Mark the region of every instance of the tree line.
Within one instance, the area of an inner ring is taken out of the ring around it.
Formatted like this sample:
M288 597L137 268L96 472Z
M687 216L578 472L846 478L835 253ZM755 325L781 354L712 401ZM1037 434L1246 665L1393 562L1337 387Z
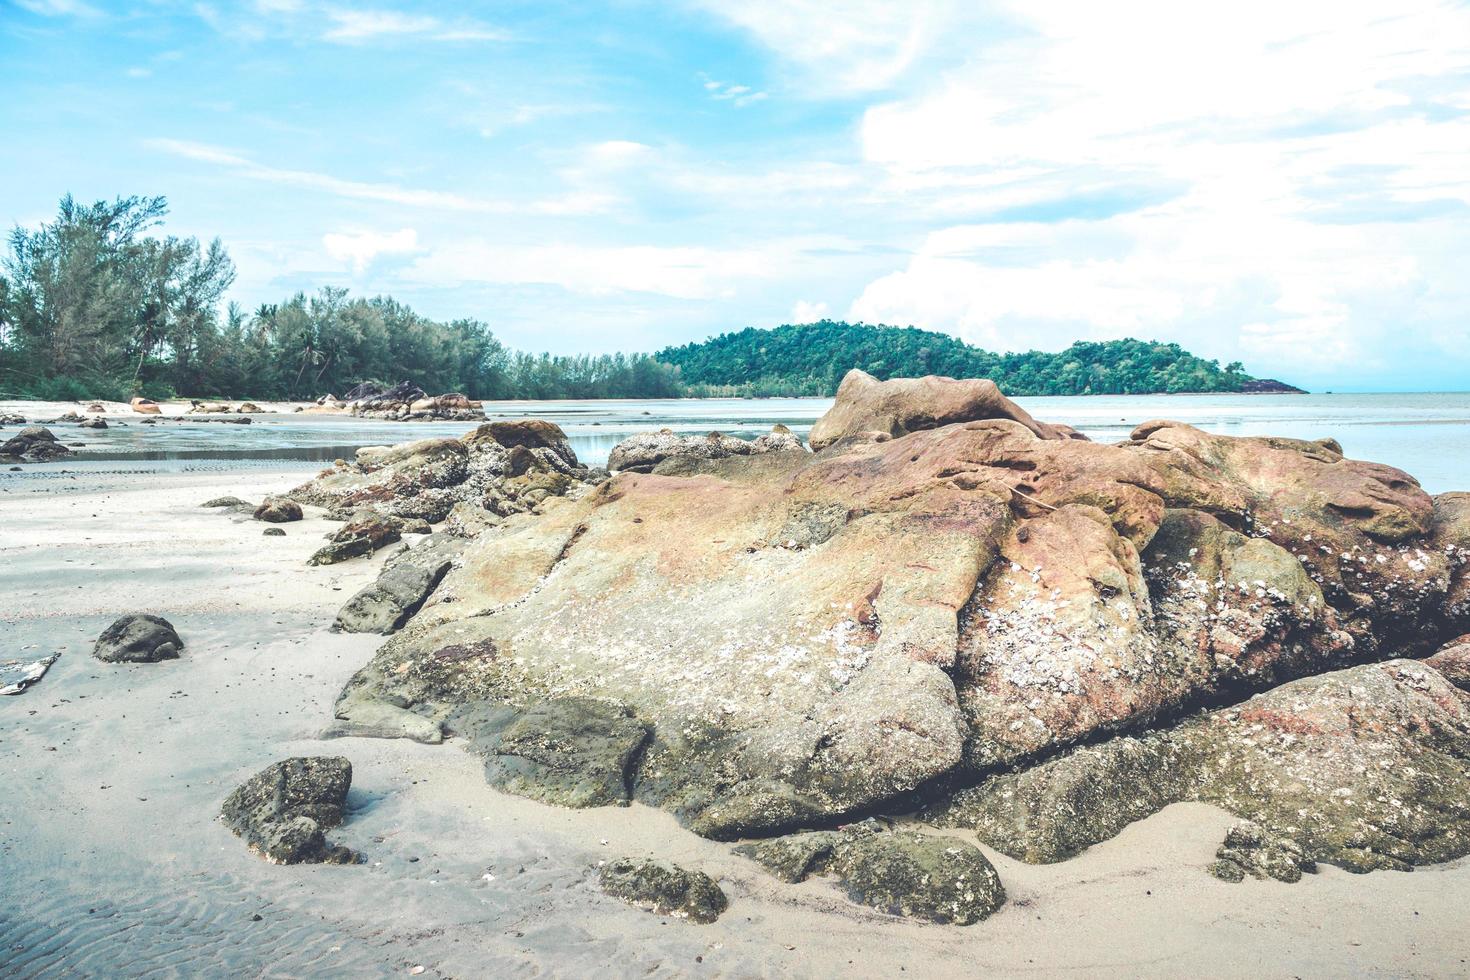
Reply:
M332 286L248 311L222 301L236 274L222 243L157 234L169 209L163 197L130 197L84 205L66 196L54 220L33 229L15 228L0 267L0 397L57 400L177 396L304 400L347 390L362 381L412 381L432 393L458 391L478 399L653 398L692 396L832 395L845 372L858 367L881 378L930 374L992 378L1010 395L1237 391L1250 379L1236 362L1221 368L1172 344L1131 340L1078 343L1061 352L991 353L939 332L831 321L740 331L650 354L540 355L508 350L480 319L431 320L390 297L360 298Z
M704 342L666 348L655 357L678 368L686 390L693 394L716 396L832 395L846 372L857 367L881 379L932 374L961 378L990 378L1009 395L1137 394L1169 392L1237 392L1251 378L1236 361L1221 369L1217 361L1201 359L1175 344L1128 339L1075 343L1061 352L994 353L970 345L951 335L909 327L878 326L825 320L816 323L729 332Z
M163 197L129 197L82 206L69 195L61 201L56 219L35 229L14 228L0 270L0 397L64 400L99 398L125 400L133 395L303 399L345 391L360 382L410 380L432 393L457 391L479 399L678 397L682 392L675 369L645 354L539 355L508 350L484 322L473 319L433 321L390 297L359 298L333 286L249 311L221 303L236 274L222 243L153 234L169 211Z

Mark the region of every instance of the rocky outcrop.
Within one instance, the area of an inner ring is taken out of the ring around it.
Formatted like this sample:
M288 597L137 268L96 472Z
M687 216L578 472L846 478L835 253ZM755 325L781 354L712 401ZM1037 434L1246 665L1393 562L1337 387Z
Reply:
M304 516L301 506L293 500L285 497L272 496L265 499L256 508L253 513L253 517L258 520L276 524L293 522L302 520Z
M375 582L365 587L351 598L336 615L335 628L345 632L390 634L399 629L418 609L438 585L467 544L463 538L441 533L432 535L414 547L406 548L388 559Z
M100 635L94 646L93 655L98 659L107 662L149 663L177 658L184 645L174 627L164 618L146 614L134 614L119 618Z
M1058 861L1119 832L1125 825L1182 799L1212 803L1254 823L1262 842L1248 845L1274 853L1248 859L1239 853L1246 846L1236 833L1225 842L1225 859L1244 867L1261 859L1276 865L1289 858L1302 870L1315 860L1358 872L1445 861L1470 853L1470 698L1432 668L1414 661L1394 660L1292 681L1234 707L1220 709L1140 739L1121 739L1077 750L1022 771L996 776L961 792L929 813L935 823L974 829L982 841L1013 857L1034 862Z
M533 421L485 423L462 438L434 438L388 447L369 447L359 450L353 463L342 462L291 492L292 498L345 514L364 506L401 518L419 518L438 523L445 518L456 503L467 502L496 518L531 511L549 499L581 491L598 478L597 473L579 465L560 428L549 422Z
M318 863L345 864L358 863L359 855L344 846L329 844L323 832L342 824L353 771L349 761L341 757L295 757L278 762L257 773L229 795L222 807L221 818L231 831L245 840L250 849L275 864Z
M1003 395L993 381L978 379L960 380L939 377L905 378L883 381L854 368L841 381L833 408L815 424L808 439L813 450L822 450L843 439L857 438L882 440L959 423L998 419L1014 421L1038 437L1046 439L1083 438L1069 427L1039 422Z
M758 455L771 452L804 452L800 439L785 426L777 424L772 431L753 440L746 440L714 432L703 435L678 436L667 428L654 432L635 435L618 444L610 452L608 470L615 472L626 471L648 473L667 460L715 460L735 456Z
M406 381L387 389L374 385L368 386L360 385L348 392L345 400L349 411L356 416L401 421L473 421L485 418L481 403L459 393L448 393L431 397L416 385Z
M821 451L718 452L665 432L629 443L611 480L579 470L548 422L367 451L297 492L338 511L359 503L436 520L457 508L464 550L411 617L348 684L337 704L338 731L438 741L482 721L493 738L517 723L515 745L572 745L583 739L560 707L572 698L611 707L647 732L622 778L631 798L670 810L696 832L718 838L771 835L835 824L863 813L973 795L1008 771L1047 772L1057 795L1082 802L1025 843L1038 855L1072 853L1177 799L1195 799L1201 741L1144 736L1152 730L1194 731L1200 713L1383 659L1426 656L1452 634L1463 534L1454 500L1433 500L1401 470L1346 458L1336 442L1216 436L1177 422L1147 422L1120 445L1097 445L1031 419L981 386L933 378L902 384L858 379L822 422ZM561 793L568 803L615 798L615 745L592 752L503 752L490 775L505 788L535 796L561 780L604 790ZM1243 807L1270 836L1273 856L1293 840L1315 861L1334 849ZM1325 712L1338 694L1325 680L1303 689ZM527 480L564 480L528 506ZM1423 819L1470 824L1452 808ZM1110 761L1106 779L1089 760L1100 752Z
M1252 379L1242 383L1240 392L1250 394L1308 394L1305 390L1274 379Z
M0 458L28 462L42 462L73 454L72 450L58 441L53 433L45 426L33 425L22 428L13 436L0 445Z
M976 847L957 839L910 832L891 832L872 819L838 831L817 831L769 839L736 847L736 852L752 858L783 881L798 882L816 874L834 877L851 900L894 915L965 926L983 920L1005 903L1005 890L993 866Z
M603 892L636 906L658 914L687 919L702 924L714 922L727 908L728 902L722 890L709 876L701 872L688 870L662 861L623 858L602 864L597 875Z

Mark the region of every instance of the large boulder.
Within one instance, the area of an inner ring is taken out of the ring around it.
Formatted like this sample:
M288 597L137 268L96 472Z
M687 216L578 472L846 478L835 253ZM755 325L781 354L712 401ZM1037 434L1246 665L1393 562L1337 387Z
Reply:
M1038 422L1019 406L1003 396L993 381L979 379L960 380L933 376L914 379L905 378L883 381L855 368L842 379L833 408L814 424L808 439L812 449L818 452L845 438L896 438L914 432L965 422L1003 418L1018 423L1038 437L1048 439L1078 437L1074 429Z
M1433 669L1415 661L1396 660L1295 680L1233 707L1213 711L1168 730L1079 749L1022 771L991 777L934 809L928 818L944 825L974 829L986 845L1031 863L1060 860L1118 833L1123 827L1176 801L1210 802L1252 822L1269 848L1303 865L1316 860L1357 872L1446 861L1470 853L1470 698ZM1223 859L1243 866L1252 862L1228 853ZM1250 843L1227 839L1226 850Z
M173 626L163 618L147 614L132 614L117 619L100 635L94 646L93 655L98 659L107 662L149 663L177 658L184 644Z
M1216 436L1176 423L1149 423L1121 445L1098 445L1022 419L991 417L941 424L953 414L944 399L928 413L936 427L835 440L820 452L669 455L600 483L565 472L543 452L529 473L560 473L573 487L563 498L519 510L505 439L456 441L467 473L482 452L499 468L488 485L467 476L438 491L411 480L380 484L383 506L471 497L464 487L490 486L479 512L496 510L417 612L352 679L335 708L341 729L440 741L465 705L491 705L556 730L534 707L557 697L622 704L653 732L629 776L634 799L671 810L697 832L718 837L766 835L827 824L1054 756L1071 746L1172 724L1200 707L1232 703L1290 680L1397 655L1423 656L1439 645L1454 565L1437 541L1436 505L1406 473L1349 459L1332 443ZM839 395L830 429L860 415L872 392L860 384ZM318 493L376 479L370 460L312 484Z
M161 413L161 407L155 402L149 399L139 397L135 397L130 400L130 407L133 412L140 414L157 415Z
M314 863L351 864L360 860L356 853L345 847L328 843L323 832L342 823L352 776L351 762L341 757L296 757L277 762L256 774L231 793L222 805L221 816L226 825L255 852L274 864Z

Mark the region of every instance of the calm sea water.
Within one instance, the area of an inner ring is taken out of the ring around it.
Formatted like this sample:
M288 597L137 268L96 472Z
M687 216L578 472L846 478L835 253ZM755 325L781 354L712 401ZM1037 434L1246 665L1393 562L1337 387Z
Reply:
M1017 399L1036 418L1073 425L1097 441L1117 441L1144 420L1163 418L1184 421L1210 431L1233 435L1274 435L1307 439L1335 437L1350 457L1388 463L1412 473L1430 493L1470 488L1470 393L1419 393L1415 394L1189 395L1053 397ZM58 425L58 436L86 444L78 456L63 463L44 464L46 469L110 466L171 461L180 468L204 468L214 463L278 465L282 461L315 462L350 456L359 447L438 435L460 435L471 427L463 423L390 423L336 416L279 414L255 416L251 426L196 422L119 426L96 432ZM602 464L615 444L634 432L664 427L683 433L721 432L752 438L780 422L803 434L831 404L830 399L692 399L686 400L501 402L485 404L490 418L546 418L563 426L581 460Z

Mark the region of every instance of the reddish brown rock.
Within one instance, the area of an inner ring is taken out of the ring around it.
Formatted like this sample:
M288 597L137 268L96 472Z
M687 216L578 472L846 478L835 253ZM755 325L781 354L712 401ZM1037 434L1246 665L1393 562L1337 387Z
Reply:
M136 413L142 414L157 415L161 413L161 408L157 403L149 399L138 397L133 397L130 402L131 409Z
M1017 422L1041 439L1080 437L1070 427L1050 425L1036 421L1027 412L1003 396L993 381L978 379L959 380L934 376L912 379L906 378L881 381L856 368L847 373L840 385L833 408L812 428L808 442L817 452L846 437L894 438L914 432L964 422L1003 418Z

